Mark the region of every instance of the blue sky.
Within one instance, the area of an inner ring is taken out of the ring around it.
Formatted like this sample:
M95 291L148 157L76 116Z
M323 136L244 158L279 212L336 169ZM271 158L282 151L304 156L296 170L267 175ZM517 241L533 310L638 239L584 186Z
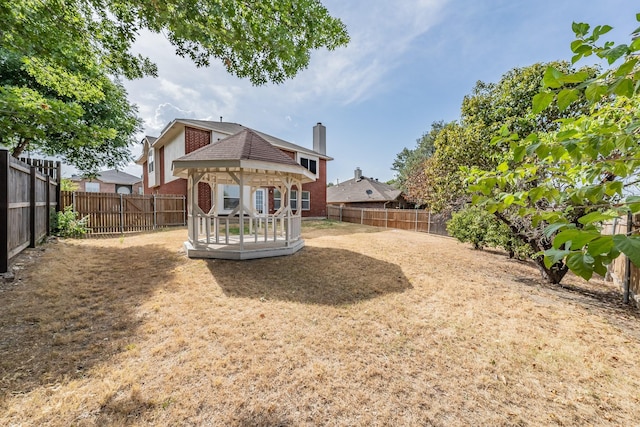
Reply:
M618 42L627 42L631 31L638 26L634 16L640 9L637 1L615 0L326 0L322 3L346 24L351 37L349 46L332 52L318 51L313 53L310 66L295 78L283 84L254 87L249 82L229 76L218 62L207 68L198 69L189 61L176 56L171 46L161 35L142 34L135 49L149 56L159 67L159 77L125 82L131 101L138 105L147 135L157 136L162 128L173 118L194 118L235 122L310 148L312 143L312 127L319 121L327 127L327 154L335 158L328 166L328 181L351 179L355 167L361 167L364 175L386 181L393 177L391 166L396 154L406 147L414 148L418 138L429 129L434 121L458 119L462 98L471 91L477 81L495 82L510 69L553 60L571 59L572 21L613 25L609 38ZM124 170L140 176L141 167L131 165ZM140 145L132 149L135 158L140 154Z

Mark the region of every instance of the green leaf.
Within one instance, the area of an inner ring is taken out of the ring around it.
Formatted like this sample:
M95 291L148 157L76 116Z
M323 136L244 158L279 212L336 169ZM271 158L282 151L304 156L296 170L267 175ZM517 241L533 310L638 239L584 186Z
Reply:
M508 164L507 162L504 162L499 165L498 165L497 169L498 171L503 173L507 171L509 169Z
M585 91L585 95L588 101L594 103L599 101L607 92L607 87L594 83L588 86Z
M551 224L544 229L544 233L546 237L551 237L555 232L560 230L571 226L576 227L572 225L572 224L560 222L556 222L556 223Z
M628 236L619 234L613 236L614 247L627 256L636 266L640 267L640 236Z
M542 187L535 187L529 190L529 198L532 204L536 202L542 198L546 190Z
M634 57L629 59L618 68L614 75L616 77L624 77L630 74L634 69L638 61L638 59ZM634 41L633 45L634 44L640 44L640 37Z
M572 84L581 83L586 80L589 76L588 72L580 71L582 72L578 72L569 74L565 74L558 77L558 81L565 84Z
M614 92L616 95L623 96L630 98L634 95L634 84L631 79L623 78L615 85Z
M589 242L587 250L588 253L595 257L605 254L609 254L614 247L613 236L601 236Z
M572 31L579 37L585 36L588 32L590 27L589 24L585 23L579 23L573 22L572 25Z
M560 79L564 76L560 71L550 65L545 71L543 78L543 87L547 88L558 88L562 86L562 84L559 79Z
M598 26L594 28L593 33L595 35L599 36L603 35L607 33L613 29L614 28L608 25L604 25L602 26Z
M589 255L579 252L573 253L567 256L566 263L570 270L579 276L587 280L591 278L593 274L593 265L594 259Z
M617 61L621 57L627 54L629 48L626 44L622 44L610 49L608 49L601 52L600 56L605 57L610 65Z
M543 111L553 102L554 98L554 94L550 92L543 92L536 94L533 98L532 113L537 114Z
M596 211L594 211L583 216L578 219L579 223L586 225L590 224L594 222L599 222L611 219L618 217L618 214L608 214Z
M549 249L544 251L544 263L547 268L549 268L556 263L564 258L572 252L567 250Z
M579 229L569 229L560 232L553 240L553 247L557 249L564 244L570 242L570 248L574 250L578 250L583 248L586 244L595 239L601 236L600 233L591 231L586 231Z
M514 161L518 162L522 161L526 153L526 147L522 145L518 145L512 149Z
M569 105L579 98L579 91L576 89L562 89L558 95L557 100L557 104L560 111L564 111ZM534 100L535 103L535 97Z

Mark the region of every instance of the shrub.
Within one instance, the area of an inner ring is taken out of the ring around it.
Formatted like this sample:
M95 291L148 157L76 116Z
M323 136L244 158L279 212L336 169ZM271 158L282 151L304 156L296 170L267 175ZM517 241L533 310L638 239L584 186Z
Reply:
M449 235L464 243L471 243L475 249L481 249L486 246L501 248L508 252L510 258L516 257L520 259L524 259L530 257L533 253L531 248L512 233L508 226L501 222L493 215L482 209L475 207L468 207L453 214L451 219L447 224L447 230Z
M58 212L54 229L57 236L64 237L79 238L84 236L89 231L87 227L89 216L78 219L78 213L74 211L72 206L67 206L63 212Z
M449 235L464 243L471 243L475 249L481 249L487 245L487 231L490 225L491 215L484 211L476 207L464 208L458 212L452 214L452 218L447 223L447 230Z

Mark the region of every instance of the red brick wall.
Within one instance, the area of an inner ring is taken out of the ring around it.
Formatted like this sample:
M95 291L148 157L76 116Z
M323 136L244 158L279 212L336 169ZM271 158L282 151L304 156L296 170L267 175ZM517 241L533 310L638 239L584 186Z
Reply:
M211 131L202 130L188 127L185 127L185 154L188 154L198 149L210 144L211 140Z
M310 191L310 211L302 211L303 217L326 217L326 178L327 174L326 169L326 159L319 159L319 171L318 178L315 182L303 184L303 191Z
M144 162L142 166L143 170L143 190L144 194L152 194L152 190L149 188L148 183L148 163Z
M187 180L180 178L164 184L160 186L152 188L149 194L159 194L182 195L187 196Z
M197 129L189 127L185 127L185 155L210 144L211 140L211 132L209 131ZM208 212L211 208L211 187L206 183L200 182L198 185L198 205L204 212Z
M303 184L302 189L310 192L310 210L302 210L301 212L303 217L326 217L327 214L326 209L326 159L319 159L319 174L318 178L315 182ZM270 213L274 213L273 188L269 188L268 199ZM283 152L289 155L293 154L292 158L295 158L295 153L284 151ZM294 185L293 189L297 189Z

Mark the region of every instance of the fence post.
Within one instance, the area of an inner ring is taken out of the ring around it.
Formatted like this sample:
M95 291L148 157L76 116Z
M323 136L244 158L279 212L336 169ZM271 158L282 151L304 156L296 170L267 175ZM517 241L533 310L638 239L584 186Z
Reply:
M155 230L157 227L157 217L156 198L156 194L154 194L152 195L153 213L153 229Z
M0 149L0 274L4 273L8 271L8 259L9 251L8 247L9 243L8 231L9 227L8 221L9 221L9 176L9 154L8 150Z
M385 209L385 228L388 228L388 211L389 210Z
M77 212L76 203L76 193L74 190L72 193L72 208L74 212Z
M630 256L626 256L625 269L625 274L623 288L624 291L623 296L623 301L625 304L629 304L630 296L630 290L631 268L631 261L629 257ZM627 214L627 226L626 235L630 236L632 232L633 215L630 210Z
M56 176L55 178L57 183L56 192L56 212L62 211L62 207L61 202L62 204L61 195L61 182L62 178L61 167L61 161L57 161L56 164ZM74 205L74 212L75 210L75 203Z
M182 196L183 206L182 204L183 218L183 226L186 226L187 224L187 200L186 196ZM265 227L265 231L266 233L266 229Z
M50 190L51 178L49 174L47 174L46 177L46 212L45 210L46 218L45 217L46 225L46 235L49 236L51 235L50 212L51 192Z
M339 219L341 223L342 221L342 210L343 206L341 205L340 204Z
M428 226L427 233L430 234L431 222L431 208L429 209L428 220Z
M124 232L124 213L123 200L123 196L124 195L120 194L120 228L122 235Z
M415 208L415 230L417 233L418 229L418 210L419 209Z
M30 213L30 239L29 248L36 248L36 166L30 166L30 187L29 191Z
M364 214L364 209L361 209L361 225L363 224Z

